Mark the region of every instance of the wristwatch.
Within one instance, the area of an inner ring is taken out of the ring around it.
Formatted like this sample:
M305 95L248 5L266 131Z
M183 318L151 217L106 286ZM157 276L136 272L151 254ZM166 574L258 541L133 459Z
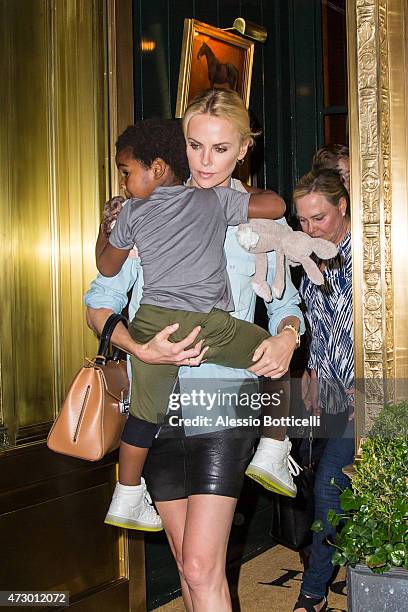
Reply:
M285 331L283 330L287 329L291 330L294 334L296 339L296 347L294 348L299 348L300 344L300 334L298 330L292 325L290 324L286 324L282 329L281 331Z

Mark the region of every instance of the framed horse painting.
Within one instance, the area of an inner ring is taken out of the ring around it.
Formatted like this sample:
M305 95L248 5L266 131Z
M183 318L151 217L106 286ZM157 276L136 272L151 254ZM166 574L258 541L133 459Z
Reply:
M192 19L185 19L177 98L176 117L181 117L192 98L203 90L210 88L217 88L232 89L238 92L247 107L249 103L254 47L254 43L242 37L232 33Z

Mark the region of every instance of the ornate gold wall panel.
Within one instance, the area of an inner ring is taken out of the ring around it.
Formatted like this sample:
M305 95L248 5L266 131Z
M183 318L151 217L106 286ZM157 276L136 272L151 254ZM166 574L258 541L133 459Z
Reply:
M396 379L407 378L407 318L406 314L407 292L406 273L401 270L407 250L406 141L406 97L405 93L406 71L405 41L402 27L406 7L403 0L348 0L348 23L349 111L351 167L353 250L353 292L355 319L356 376L360 389L357 418L359 437L369 427L373 417L384 403L396 397Z
M44 439L49 424L60 405L63 392L85 355L95 353L96 341L84 322L83 294L95 274L94 249L101 207L112 183L109 164L111 146L110 115L115 109L115 126L132 122L133 92L130 77L118 90L127 94L126 102L108 103L107 88L113 89L119 65L123 75L132 75L131 0L0 0L0 70L2 75L0 141L0 179L2 183L0 226L2 253L0 268L2 315L0 322L0 544L3 564L0 580L3 591L13 585L35 590L70 590L72 607L79 612L98 610L141 612L146 609L143 536L104 526L103 520L116 480L116 453L94 464L51 453L42 441L15 447L15 443ZM123 43L116 34L116 27L121 27Z
M6 425L9 443L38 435L58 410L63 392L84 357L95 351L95 340L85 324L82 301L84 291L95 272L93 248L98 225L100 206L106 195L106 171L104 167L107 127L104 75L104 0L25 0L21 2L0 0L2 30L1 65L3 95L0 140L2 183L5 187L4 198L1 203L0 228L4 255L1 264L1 284L3 311L1 319L1 387L0 424Z
M392 209L393 213L391 222L393 263L394 329L394 347L396 386L395 393L397 399L407 397L408 362L408 276L407 272L408 250L408 37L408 4L402 0L388 0L388 32L387 36L390 60L389 72L390 84L390 110L391 126L390 131L392 174Z

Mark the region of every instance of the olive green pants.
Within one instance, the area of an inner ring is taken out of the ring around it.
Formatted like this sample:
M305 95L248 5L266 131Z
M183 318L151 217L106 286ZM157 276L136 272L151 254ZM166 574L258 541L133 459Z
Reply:
M165 327L178 322L180 327L171 337L171 341L177 342L183 339L198 325L202 328L194 344L204 338L204 345L210 347L205 354L205 361L233 368L246 369L253 365L252 357L255 350L269 335L265 330L254 324L234 318L227 312L213 308L210 313L201 313L176 310L147 305L141 305L129 327L130 334L135 341L142 344L146 343ZM173 391L180 365L156 365L148 364L131 356L132 374L132 388L130 413L135 417L153 423L160 423L167 411L169 397Z

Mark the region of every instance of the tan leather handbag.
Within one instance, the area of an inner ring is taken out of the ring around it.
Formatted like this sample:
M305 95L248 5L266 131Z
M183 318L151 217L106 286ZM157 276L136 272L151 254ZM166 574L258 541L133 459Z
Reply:
M126 360L120 359L120 350L115 348L109 356L110 338L115 326L122 321L127 327L127 320L123 316L114 314L109 317L102 332L97 356L92 360L88 360L75 376L59 413L48 435L47 444L50 449L56 452L91 461L96 461L119 446L121 434L126 421L129 404L129 383L126 366Z

